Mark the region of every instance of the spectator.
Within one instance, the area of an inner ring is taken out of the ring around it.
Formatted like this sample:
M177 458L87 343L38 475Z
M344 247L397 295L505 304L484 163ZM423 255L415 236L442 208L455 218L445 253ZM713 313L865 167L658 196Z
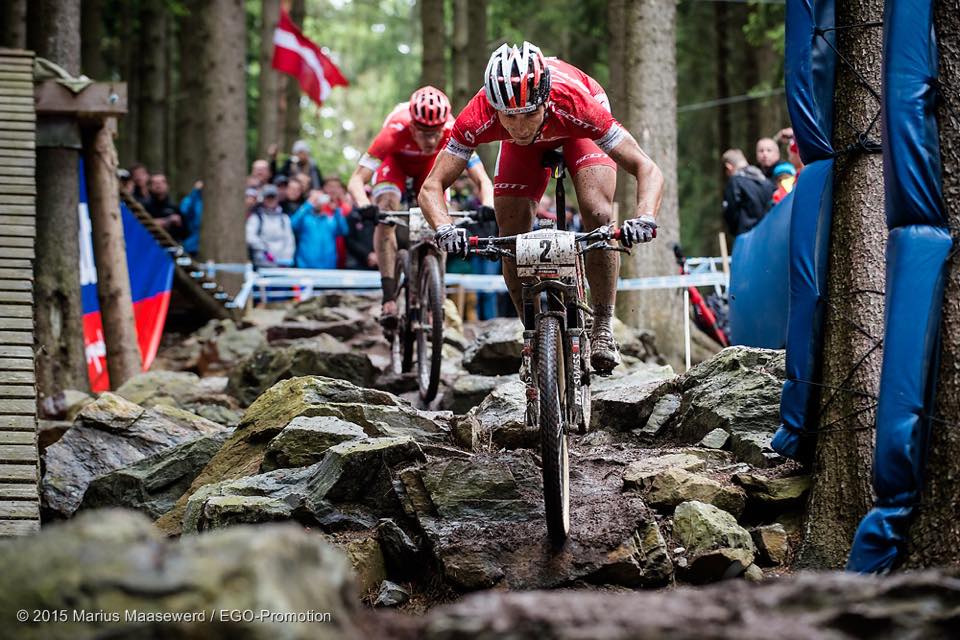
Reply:
M246 239L252 262L258 267L292 266L296 247L290 216L286 215L280 207L277 189L273 184L267 184L262 190L263 201L246 220Z
M339 177L334 176L324 179L323 189L324 193L328 195L330 200L325 209L330 212L336 211L340 215L346 218L353 209L353 203L352 199L349 195L343 182ZM338 258L337 263L337 268L346 268L348 253L345 235L337 237L336 241L337 245L337 254Z
M291 154L277 173L285 175L290 178L300 173L306 174L310 180L310 184L305 186L305 190L320 189L323 183L322 175L311 157L309 144L304 140L297 140L293 145ZM276 154L277 150L275 145L271 145L270 152L273 166L276 167Z
M258 159L252 163L250 177L257 181L257 186L260 187L270 183L271 179L271 173L269 164L266 160Z
M145 165L141 163L136 163L131 166L130 172L134 186L133 189L133 196L141 205L145 205L149 195L148 184L150 179L150 175Z
M117 177L122 191L133 197L134 185L130 172L125 169L119 168L117 171Z
M303 187L302 183L298 179L293 179L288 181L286 192L286 199L281 201L281 206L288 215L293 215L305 202Z
M183 239L183 221L178 209L169 196L169 189L165 175L157 173L150 176L149 182L148 197L144 207L161 227L165 229L172 236L177 239Z
M773 203L778 203L792 191L796 180L796 170L792 164L788 162L781 162L776 165L773 170L773 178L777 186L777 188L772 197Z
M764 176L761 170L748 164L742 151L738 149L729 149L722 156L725 171L729 179L724 192L722 208L725 222L731 235L737 236L753 228L762 218L770 206L776 186Z
M245 216L251 215L258 204L259 194L258 189L251 187L247 187L245 191Z
M279 200L282 207L287 198L287 191L289 180L286 176L278 175L272 180L272 184L278 188Z
M203 182L199 180L194 183L190 193L181 200L180 211L184 225L184 232L186 237L182 244L184 250L194 257L198 254L202 213L202 194Z
M347 236L348 230L346 219L338 207L331 212L325 211L325 206L330 203L329 196L321 190L313 190L310 195L307 202L290 218L297 245L295 264L298 268L325 269L333 269L338 267L337 243L336 239Z
M757 141L756 148L756 155L757 165L768 179L772 177L773 167L780 162L780 150L778 144L771 138L762 138Z
M290 177L291 181L297 180L296 181L300 182L302 189L302 194L307 194L311 192L314 188L312 184L311 178L305 173L298 173ZM302 195L301 197L305 200L306 196Z
M800 158L796 139L792 127L787 127L779 131L775 137L776 142L786 145L788 152L788 160L793 166L796 172L797 178L804 165Z
M348 232L345 241L347 252L346 268L350 269L373 270L378 268L377 256L374 250L373 239L376 222L363 220L358 209L354 208L347 217Z

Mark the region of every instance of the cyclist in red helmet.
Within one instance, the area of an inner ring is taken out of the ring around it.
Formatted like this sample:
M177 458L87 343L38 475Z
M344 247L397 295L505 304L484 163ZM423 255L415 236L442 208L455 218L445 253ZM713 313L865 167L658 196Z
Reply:
M408 102L399 104L387 117L381 130L359 162L348 183L348 190L363 214L373 217L379 210L392 211L399 210L408 177L413 179L414 193L419 191L439 152L448 142L453 126L452 109L447 96L437 88L426 86L415 91ZM396 230L391 226L377 225L374 234L374 247L381 276L383 295L381 322L388 333L396 327L396 282L394 267L397 245ZM493 202L493 187L478 156L471 153L460 172L466 170L476 187L483 205L490 207ZM372 202L366 195L365 186L373 178Z
M612 222L617 164L637 179L636 216L623 223L621 243L626 245L653 240L656 228L655 217L662 198L664 179L657 165L643 152L632 135L612 117L605 91L595 80L577 68L555 58L545 58L537 47L525 41L521 46L503 45L492 54L485 72L484 85L458 116L450 139L421 188L419 202L429 223L436 229L437 245L451 253L466 253L466 231L452 225L442 193L455 180L480 143L502 141L494 178L496 219L502 235L514 235L530 231L536 207L549 182L549 170L542 166L543 153L560 147L571 174L586 231ZM611 371L620 361L619 350L611 332L619 262L619 253L596 251L586 256L586 271L595 312L591 340L592 367L600 373ZM520 284L513 261L504 260L504 279L519 312Z

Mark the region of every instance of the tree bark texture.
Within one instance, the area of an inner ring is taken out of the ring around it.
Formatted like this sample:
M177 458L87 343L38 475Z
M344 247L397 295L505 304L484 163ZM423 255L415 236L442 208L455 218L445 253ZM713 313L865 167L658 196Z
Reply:
M204 258L223 263L245 262L246 257L243 216L243 186L246 173L245 28L245 14L243 0L214 0L205 4L202 16L200 38L203 43L202 73L207 82L203 103L204 122L202 139L207 158L204 168L204 212L201 229L200 252ZM239 276L228 282L224 281L225 288L234 295L239 288Z
M101 312L110 388L115 389L140 372L142 362L138 344L126 254L122 220L118 198L117 157L110 128L105 125L86 133L85 160L92 238L96 263L98 296Z
M285 74L286 86L283 114L283 128L284 137L282 148L289 153L293 144L301 135L300 108L301 89L296 78ZM291 20L298 28L303 29L306 12L305 0L292 0L289 12Z
M445 63L446 45L445 22L445 5L444 0L420 0L420 11L422 42L422 53L421 86L431 85L446 92L446 70Z
M0 19L2 26L0 46L11 48L25 49L27 45L27 0L6 0L2 4Z
M610 0L607 5L609 82L605 87L613 115L623 122L627 115L627 109L625 80L626 48L625 40L626 34L626 0ZM624 209L625 194L624 189L630 177L622 168L617 167L616 201L620 204L620 220L630 217L631 208ZM629 295L620 295L618 299L618 314L623 318L630 305Z
M139 75L141 86L138 101L139 116L138 120L139 132L138 136L139 158L148 168L151 173L166 173L165 139L166 60L167 16L163 0L143 0L140 16L142 37L140 50L137 55L140 61Z
M955 253L948 264L941 330L941 356L935 413L942 420L931 423L925 484L917 519L911 531L911 542L907 561L909 565L926 567L960 564L960 477L960 348L960 257ZM942 172L943 199L949 227L960 227L960 0L938 0L935 16L935 24L939 48L940 98L938 117Z
M38 146L36 169L37 191L37 226L35 248L34 280L36 371L38 399L68 388L84 390L89 388L84 350L79 268L79 179L78 168L80 137L76 122L64 119L45 118L38 121L38 129L57 128L62 143L56 146ZM49 59L74 74L80 71L80 1L44 0L30 3L28 32L31 46L39 56Z
M259 78L258 133L257 154L265 159L269 145L279 143L279 113L278 104L280 81L280 74L271 67L273 48L273 34L279 19L280 7L280 0L262 0L261 9L261 43L259 57L260 67Z
M674 272L673 245L679 241L679 222L677 181L675 18L675 3L655 0L625 2L624 38L626 75L623 81L625 109L621 121L662 171L666 183L661 207L657 218L658 236L652 243L634 247L632 256L623 256L621 271L624 277L666 276ZM678 364L683 352L683 324L681 299L673 289L619 295L618 309L622 320L631 326L649 329L655 332L658 348L671 362ZM621 180L620 218L636 216L636 182L632 176Z
M177 168L174 190L179 196L188 193L196 180L200 178L206 164L206 150L204 144L204 123L203 108L206 85L202 67L199 63L203 55L203 43L200 39L203 4L202 0L187 0L184 4L186 12L179 20L178 28L179 58L175 113L177 140L174 157Z
M471 82L470 45L469 0L454 0L453 7L453 31L451 41L451 53L453 88L452 102L455 113L459 113L473 95L474 82Z
M814 465L814 483L811 493L804 540L799 559L803 566L822 568L844 567L856 528L872 503L871 473L875 425L875 397L878 392L882 359L886 235L881 155L855 153L838 156L834 172L834 192L823 361L823 391ZM834 149L842 149L854 142L859 132L865 131L880 105L850 68L838 60L834 100ZM881 85L882 30L878 28L855 28L838 31L837 48L877 92ZM837 5L836 25L851 25L883 19L883 0L852 0ZM872 140L880 140L879 125L869 132Z
M106 81L110 79L103 53L105 30L103 18L104 7L103 0L84 0L82 4L81 24L81 69L84 74L93 79L100 81Z
M484 72L492 49L489 43L487 25L487 16L488 4L487 0L471 0L468 4L468 38L469 74L471 91L468 97L468 101L482 86ZM487 172L492 179L499 145L493 144L481 145L477 150Z
M136 44L140 37L138 5L133 2L121 2L120 28L118 48L119 71L121 79L127 83L127 94L128 112L119 122L119 133L117 143L120 165L128 168L134 163L139 161L138 135L140 81L139 66Z

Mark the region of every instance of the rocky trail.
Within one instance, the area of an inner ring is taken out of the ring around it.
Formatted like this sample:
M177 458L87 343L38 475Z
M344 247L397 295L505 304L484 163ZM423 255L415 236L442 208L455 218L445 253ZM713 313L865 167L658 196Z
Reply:
M729 347L679 376L660 361L651 335L618 327L625 362L613 376L596 380L591 431L570 436L571 536L561 550L546 541L537 435L524 428L523 388L517 377L521 344L519 323L505 319L465 327L449 308L442 391L431 407L420 406L410 379L387 374L388 350L378 333L372 298L330 293L285 309L256 311L247 327L220 321L164 346L157 368L96 399L69 390L47 403L41 434L44 529L39 536L1 543L3 609L75 607L189 612L221 607L329 611L333 620L321 626L287 625L279 637L513 638L768 637L772 628L786 629L780 637L865 638L864 629L885 628L888 637L933 637L957 616L958 582L946 574L918 574L883 580L841 575L794 575L791 566L810 478L768 448L776 427L784 366L783 352ZM90 637L118 626L93 625L36 629L36 637ZM277 629L241 624L245 638L275 637ZM113 637L145 637L135 623ZM195 637L185 624L169 637ZM685 587L725 581L704 590Z

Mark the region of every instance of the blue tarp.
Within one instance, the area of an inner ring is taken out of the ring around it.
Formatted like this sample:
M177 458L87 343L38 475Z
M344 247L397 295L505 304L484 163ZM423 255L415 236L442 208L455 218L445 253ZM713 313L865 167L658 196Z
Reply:
M729 297L730 344L782 350L786 344L787 315L789 300L789 276L788 263L791 216L794 194L790 193L767 213L757 226L746 233L737 236L732 257Z
M874 474L876 505L859 525L847 567L858 572L882 572L892 568L903 549L912 512L922 490L927 437L933 405L944 280L944 266L952 246L942 207L939 143L935 110L937 66L937 48L933 31L933 0L896 0L885 4L883 92L884 170L887 221L890 232L888 241L884 352L878 408Z
M781 399L781 425L772 442L773 449L788 458L800 458L806 454L801 448L803 430L814 423L818 414L819 388L813 384L819 382L823 327L823 298L826 294L830 226L832 215L833 150L831 144L833 125L833 96L836 56L829 44L833 42L835 32L821 30L834 27L834 0L787 0L785 78L787 104L801 157L806 164L796 185L791 227L790 250L790 294L786 349L787 377Z

